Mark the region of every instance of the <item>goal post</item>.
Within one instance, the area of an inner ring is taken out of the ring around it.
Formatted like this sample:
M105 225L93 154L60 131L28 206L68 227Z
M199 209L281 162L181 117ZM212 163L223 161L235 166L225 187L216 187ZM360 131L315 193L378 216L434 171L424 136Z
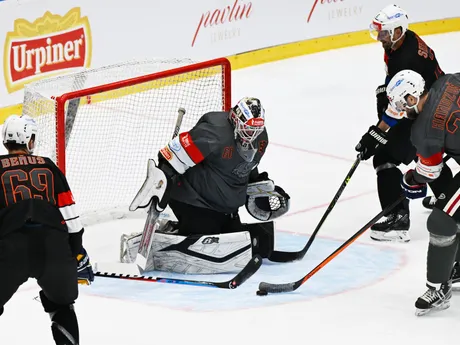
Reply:
M205 112L222 110L227 111L231 108L231 67L228 59L220 58L202 62L196 62L186 59L135 61L92 69L46 79L27 85L25 89L23 112L37 119L39 127L36 154L51 157L65 174L73 191L80 211L83 215L96 212L117 210L127 211L127 207L145 178L147 162L149 158L157 159L157 153L169 140L173 131L178 108L185 108L187 112L181 131L189 130Z

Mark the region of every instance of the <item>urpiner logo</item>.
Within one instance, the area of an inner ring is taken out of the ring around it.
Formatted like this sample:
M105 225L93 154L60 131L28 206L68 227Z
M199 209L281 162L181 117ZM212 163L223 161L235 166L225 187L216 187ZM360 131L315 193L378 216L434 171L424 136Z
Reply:
M20 90L26 84L49 75L60 73L64 71L76 68L89 67L91 62L91 34L89 22L87 17L81 17L80 8L75 7L63 16L46 12L43 17L36 19L33 23L23 19L15 19L13 31L7 33L4 48L4 72L6 87L10 93Z

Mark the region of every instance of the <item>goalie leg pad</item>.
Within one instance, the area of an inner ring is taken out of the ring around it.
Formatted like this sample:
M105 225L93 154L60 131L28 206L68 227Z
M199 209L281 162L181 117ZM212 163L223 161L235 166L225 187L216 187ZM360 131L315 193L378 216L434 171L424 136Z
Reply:
M262 222L264 223L243 224L243 229L249 232L251 235L253 250L253 254L259 254L263 258L269 258L274 249L274 222Z
M136 258L138 250L142 236L142 232L136 232L129 234L122 234L120 240L120 259L119 257L121 263L135 263ZM168 220L167 218L157 219L158 226L157 224L158 229L157 232L172 233L177 231L177 222Z
M169 272L196 274L209 274L235 272L241 270L249 261L252 257L252 235L247 231L234 233L213 235L202 235L182 236L173 234L166 232L155 232L150 253L145 271L157 270ZM121 245L122 250L121 254L120 261L126 263L134 263L142 233L130 235L123 235Z
M251 235L248 231L214 235L201 235L183 236L160 233L155 234L152 247L154 268L157 270L170 272L192 274L210 274L238 272L249 262L252 257Z

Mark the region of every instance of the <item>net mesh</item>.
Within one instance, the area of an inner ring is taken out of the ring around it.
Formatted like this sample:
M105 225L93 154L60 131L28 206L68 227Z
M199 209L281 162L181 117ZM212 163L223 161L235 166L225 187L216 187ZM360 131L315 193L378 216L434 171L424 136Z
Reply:
M224 109L226 94L223 87L225 80L224 67L220 64L202 68L188 60L162 60L135 62L110 66L43 80L26 86L23 112L37 119L39 127L36 154L49 157L59 163L56 149L58 141L65 137L65 171L81 214L127 208L145 179L148 158L156 159L158 151L171 139L180 106L186 109L180 132L190 129L204 113ZM56 128L57 105L55 99L61 95L80 90L83 96L68 101L65 105L65 132L57 133ZM161 78L154 77L142 82L135 80L150 74L192 64L198 68L187 72L168 75ZM129 86L118 88L110 84L130 79ZM101 93L102 85L105 90Z

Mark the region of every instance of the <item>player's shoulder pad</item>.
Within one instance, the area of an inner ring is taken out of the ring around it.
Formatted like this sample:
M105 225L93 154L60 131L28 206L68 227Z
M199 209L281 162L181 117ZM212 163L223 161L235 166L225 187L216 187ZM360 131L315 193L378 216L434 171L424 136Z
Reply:
M228 133L232 132L232 127L228 119L228 112L222 112L209 112L203 115L192 130L191 132L199 133L203 132L207 133L208 138L215 138L220 141L224 139Z

